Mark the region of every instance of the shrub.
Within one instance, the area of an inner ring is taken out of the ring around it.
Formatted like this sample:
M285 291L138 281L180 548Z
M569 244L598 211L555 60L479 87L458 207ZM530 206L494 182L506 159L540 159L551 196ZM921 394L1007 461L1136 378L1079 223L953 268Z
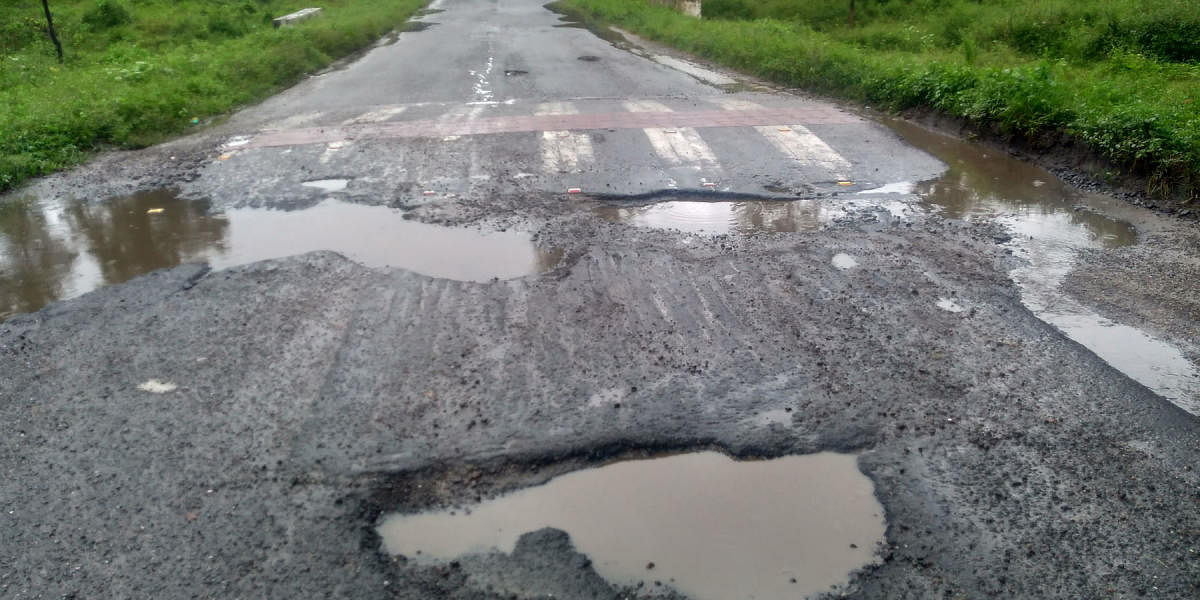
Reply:
M85 12L82 18L82 22L97 30L108 29L133 22L133 16L125 6L116 0L99 0L94 7Z
M744 0L705 0L702 4L702 17L708 19L750 19L754 17L754 12L750 5Z
M9 52L19 50L46 36L45 21L32 16L27 16L0 25L0 51Z

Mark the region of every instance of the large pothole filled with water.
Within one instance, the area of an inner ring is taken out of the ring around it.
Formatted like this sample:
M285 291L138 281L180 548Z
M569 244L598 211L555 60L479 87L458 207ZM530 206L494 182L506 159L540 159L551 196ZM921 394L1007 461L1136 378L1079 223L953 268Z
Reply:
M462 508L385 516L377 527L386 552L412 561L438 563L471 555L512 552L522 534L550 527L567 533L576 550L587 556L596 572L614 585L667 585L697 600L794 599L844 585L853 571L873 563L884 539L885 521L871 481L857 469L856 456L830 452L765 460L735 460L716 452L699 452L642 460L629 460L565 474L540 485Z
M659 201L601 202L592 209L595 215L610 222L703 235L804 233L821 230L848 216L868 214L885 223L899 224L924 212L951 219L998 223L1010 232L995 239L1026 262L1010 273L1022 293L1022 301L1033 313L1125 374L1193 414L1200 414L1200 368L1175 346L1136 327L1104 317L1069 294L1061 285L1086 250L1113 249L1138 243L1138 232L1130 222L1113 216L1133 210L1118 199L1074 189L1043 168L1016 159L999 150L931 131L901 120L889 120L885 123L911 144L937 157L949 167L943 175L927 181L860 182L866 189L812 198L794 199L733 200L714 196L663 195ZM772 193L792 188L771 186Z
M735 201L681 198L648 204L600 204L593 209L595 214L604 220L642 227L677 230L681 232L714 235L761 232L782 233L816 231L828 225L837 217L844 215L844 210L819 199L795 200L749 200Z
M999 222L1013 234L1007 240L998 238L1027 262L1011 272L1011 277L1021 290L1023 303L1035 314L1125 374L1193 414L1200 414L1200 370L1176 347L1137 328L1105 318L1063 290L1062 283L1079 261L1082 250L1119 248L1137 243L1137 230L1128 222L1108 215L1132 210L1117 199L1074 189L1044 169L975 143L930 131L905 121L895 120L886 123L909 142L950 165L943 177L915 185L914 194L926 207L948 218Z
M83 200L62 202L16 201L0 206L0 319L38 309L52 301L77 296L104 285L119 283L148 272L189 262L207 262L217 269L320 250L334 251L369 267L397 267L434 277L476 282L514 278L545 272L558 264L560 252L536 248L528 233L446 227L405 219L402 210L331 200L300 210L244 209L213 210L211 203L180 198L172 190L157 190L95 202ZM320 187L337 186L342 180L311 182Z

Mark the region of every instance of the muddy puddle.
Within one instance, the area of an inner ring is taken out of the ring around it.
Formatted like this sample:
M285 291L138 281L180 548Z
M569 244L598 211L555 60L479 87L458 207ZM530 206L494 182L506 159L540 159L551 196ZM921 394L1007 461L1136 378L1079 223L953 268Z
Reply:
M602 204L593 209L596 215L608 221L625 223L637 226L678 230L682 232L715 235L737 233L772 232L787 233L819 230L844 213L840 208L819 200L768 201L714 201L678 199L646 205L628 205Z
M469 281L516 278L553 269L560 257L557 252L537 250L527 234L513 231L493 232L435 226L405 219L401 210L328 200L308 209L292 211L257 209L214 210L208 202L181 199L170 191L154 191L97 202L42 203L34 200L19 200L0 206L0 319L38 309L52 301L73 297L104 285L119 283L154 270L205 260L216 269L319 250L332 250L369 267L398 267L435 277ZM344 185L343 179L308 182L323 190Z
M1177 348L1136 328L1106 319L1061 290L1062 281L1078 262L1081 250L1089 248L1113 248L1137 243L1137 231L1130 223L1100 213L1118 214L1130 209L1113 198L1077 191L1042 168L1012 158L985 147L923 129L910 123L892 120L885 123L912 144L936 156L950 167L941 178L916 184L913 191L927 208L950 218L994 220L1005 225L1013 236L1006 244L1028 263L1010 274L1022 290L1022 301L1039 317L1089 349L1116 368L1193 414L1200 414L1200 372Z
M697 600L795 599L846 584L850 572L874 561L877 547L884 542L885 523L870 480L858 470L855 455L829 453L756 461L735 461L717 452L701 452L654 459L619 462L560 476L544 484L463 509L385 517L378 528L386 552L421 561L448 561L471 553L511 552L521 534L549 527L565 531L578 551L587 555L599 574L616 585L667 585Z

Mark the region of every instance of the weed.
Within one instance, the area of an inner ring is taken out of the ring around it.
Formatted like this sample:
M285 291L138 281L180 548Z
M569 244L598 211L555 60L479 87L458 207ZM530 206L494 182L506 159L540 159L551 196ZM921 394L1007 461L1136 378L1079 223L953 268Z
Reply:
M1100 0L1084 3L1067 0L886 0L859 2L855 27L846 26L846 3L841 0L722 0L699 21L638 0L567 0L567 4L590 18L616 23L640 34L775 81L893 109L927 107L1030 139L1068 136L1080 140L1127 171L1145 176L1150 192L1195 195L1200 188L1200 8L1189 0Z
M92 8L84 12L81 20L85 24L97 30L107 29L133 22L133 17L128 8L116 0L99 0Z
M39 0L10 0L0 4L0 148L0 190L10 189L28 178L77 164L99 149L112 146L130 148L148 145L189 129L193 118L204 118L265 97L314 70L381 37L413 14L425 0L324 0L324 17L276 31L270 19L302 7L291 0L56 0L52 1L56 25L67 51L67 64L59 66L47 41Z

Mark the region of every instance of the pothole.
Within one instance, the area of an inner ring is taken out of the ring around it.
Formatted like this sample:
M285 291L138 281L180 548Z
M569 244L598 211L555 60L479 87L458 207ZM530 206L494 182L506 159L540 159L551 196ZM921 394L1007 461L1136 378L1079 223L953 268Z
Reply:
M596 62L600 61L600 57L593 55L584 55L577 57L578 60L586 62Z
M876 551L884 541L885 523L871 481L857 469L855 455L828 453L763 460L737 461L717 452L699 452L654 459L625 461L563 475L537 487L525 489L463 509L386 516L377 527L386 552L419 562L451 561L459 557L497 552L511 553L522 534L549 527L567 532L576 550L588 556L594 569L609 582L620 585L667 585L698 600L791 599L820 592L845 583L850 573L876 560Z
M714 235L735 233L816 231L826 226L836 218L845 215L845 210L818 199L766 200L727 201L673 200L644 205L626 205L602 204L593 209L596 215L611 222L620 222L642 227L677 230L690 233Z
M1117 248L1137 243L1137 230L1129 223L1090 209L1094 206L1116 212L1124 208L1119 201L1075 190L1042 168L1012 158L999 151L940 134L903 121L890 120L885 123L912 144L936 156L950 166L947 172L937 179L916 184L912 191L929 207L945 217L969 220L992 220L1007 226L1015 235L996 238L1028 262L1010 273L1021 290L1023 303L1042 320L1049 323L1117 369L1193 414L1200 414L1200 371L1179 349L1136 328L1106 319L1062 290L1062 282L1075 267L1083 248ZM874 189L870 193L904 193L905 182Z
M519 70L513 69L515 70L505 70L504 72L505 76L511 77L516 76L523 76L528 74L528 71L524 70Z
M509 279L548 271L558 264L561 252L537 249L528 234L515 231L488 231L432 225L405 219L401 210L329 200L303 210L232 209L216 213L207 202L181 199L171 190L159 190L93 202L83 200L60 203L39 202L33 199L5 204L0 211L0 320L17 313L34 311L55 300L73 297L107 284L115 284L155 270L200 260L221 268L320 250L332 250L366 266L403 268L434 277L481 282L496 278ZM345 180L321 180L307 183L323 189L344 186Z

